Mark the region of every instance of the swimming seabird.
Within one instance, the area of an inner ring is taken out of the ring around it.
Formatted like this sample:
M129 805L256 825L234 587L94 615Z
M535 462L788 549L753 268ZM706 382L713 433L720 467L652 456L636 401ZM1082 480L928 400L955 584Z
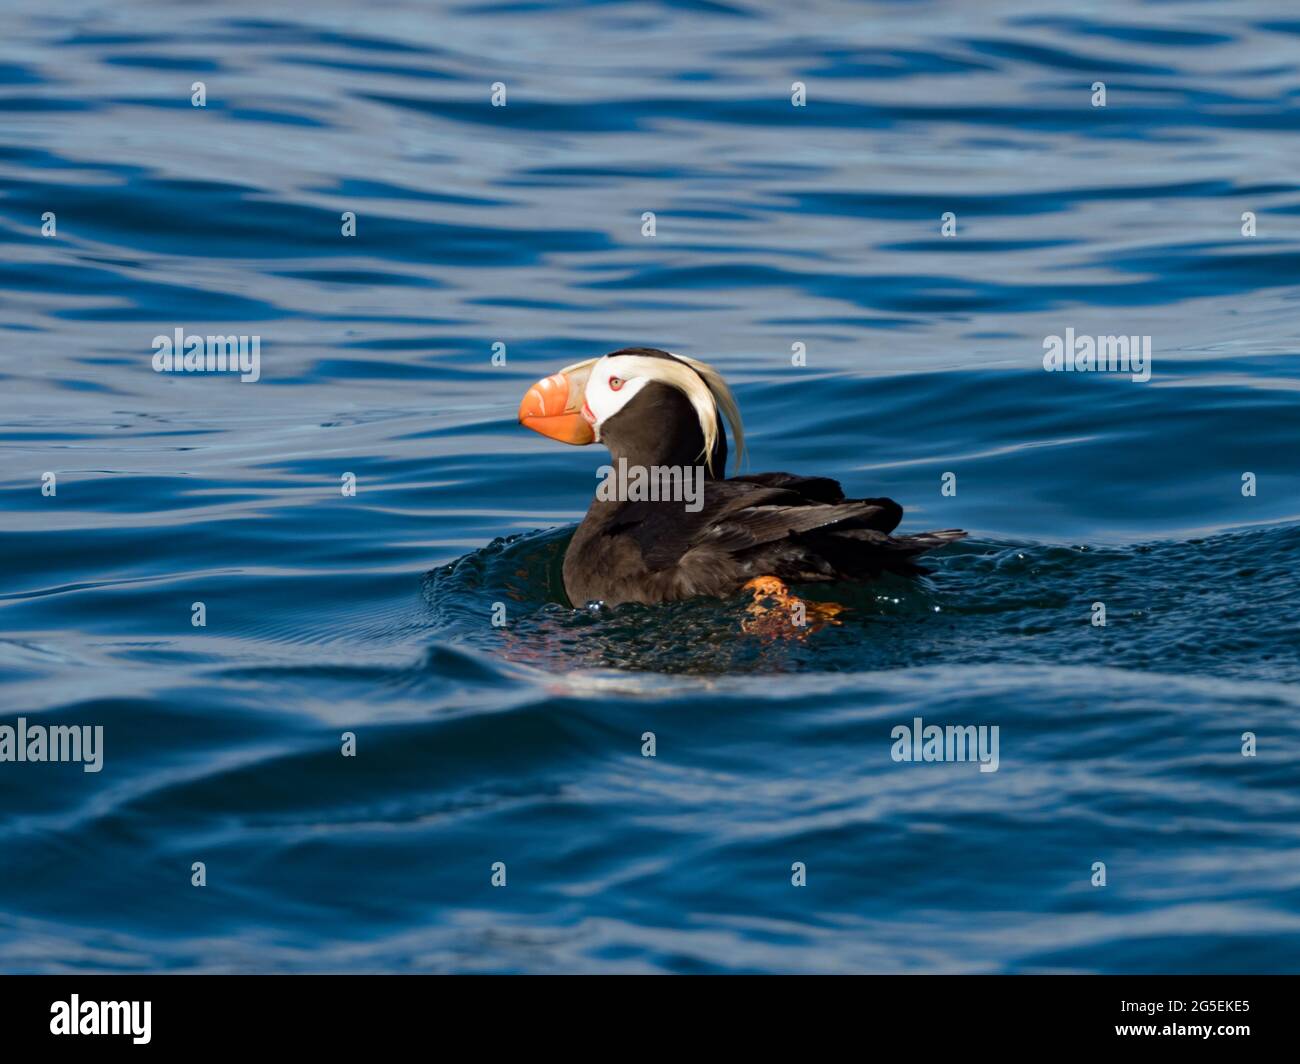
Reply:
M572 604L664 603L700 596L729 597L743 591L796 583L867 580L886 573L923 573L912 558L965 536L960 529L894 536L903 509L889 498L846 499L838 481L780 472L724 477L728 451L724 419L735 437L738 461L744 454L743 431L736 400L716 369L703 362L654 348L632 347L571 365L531 386L519 407L519 423L545 436L576 446L602 442L611 453L611 469L659 471L658 483L669 486L665 469L698 474L703 498L670 498L599 491L566 550L563 566L564 587Z

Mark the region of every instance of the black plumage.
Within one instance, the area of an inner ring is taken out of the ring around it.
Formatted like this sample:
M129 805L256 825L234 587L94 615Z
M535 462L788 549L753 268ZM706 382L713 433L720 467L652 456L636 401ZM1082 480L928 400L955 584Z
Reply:
M719 422L711 471L704 476L702 508L693 513L679 501L594 501L567 549L563 569L566 592L576 606L598 600L610 606L626 602L657 603L701 596L727 597L736 594L752 579L768 575L793 583L872 579L884 573L915 574L922 571L914 557L966 535L958 530L894 536L903 508L888 498L846 499L839 484L830 478L768 473L723 478L712 475L725 468L727 444L724 427ZM704 438L696 413L686 396L672 386L653 380L602 426L601 437L616 465L621 457L630 466L694 466L700 464ZM651 349L633 349L637 355L670 358L674 356Z

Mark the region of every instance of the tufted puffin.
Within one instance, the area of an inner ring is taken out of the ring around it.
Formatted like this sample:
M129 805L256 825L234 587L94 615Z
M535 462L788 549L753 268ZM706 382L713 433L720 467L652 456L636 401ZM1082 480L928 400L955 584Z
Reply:
M884 573L923 574L912 558L965 536L957 529L894 537L903 509L888 498L847 499L835 479L777 472L724 477L728 453L724 417L735 437L738 463L744 452L743 430L734 396L717 371L701 361L653 348L633 347L571 365L533 385L521 401L519 423L549 438L576 445L603 442L618 470L648 471L661 492L646 488L646 479L618 482L639 484L643 490L599 491L566 550L563 566L564 589L573 605L670 602L698 596L728 597L768 581L802 583L871 579ZM701 490L693 497L687 490L694 474Z

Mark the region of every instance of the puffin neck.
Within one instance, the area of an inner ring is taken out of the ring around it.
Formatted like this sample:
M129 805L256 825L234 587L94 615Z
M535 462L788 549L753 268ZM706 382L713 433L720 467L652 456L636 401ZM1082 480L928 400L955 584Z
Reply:
M607 447L616 467L622 458L629 466L668 466L689 467L706 465L703 455L704 437L695 411L689 400L676 388L657 382L650 382L620 411L605 422L601 430L601 440ZM705 468L705 479L724 478L727 453L725 432L720 424L713 452L712 470Z

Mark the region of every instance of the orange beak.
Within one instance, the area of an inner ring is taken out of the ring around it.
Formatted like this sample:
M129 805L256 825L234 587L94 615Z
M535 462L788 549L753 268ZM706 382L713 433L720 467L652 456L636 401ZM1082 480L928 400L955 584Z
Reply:
M518 419L522 425L552 439L575 445L586 445L595 441L594 429L582 414L585 389L590 367L584 367L578 371L554 374L534 384L526 393L519 408Z

